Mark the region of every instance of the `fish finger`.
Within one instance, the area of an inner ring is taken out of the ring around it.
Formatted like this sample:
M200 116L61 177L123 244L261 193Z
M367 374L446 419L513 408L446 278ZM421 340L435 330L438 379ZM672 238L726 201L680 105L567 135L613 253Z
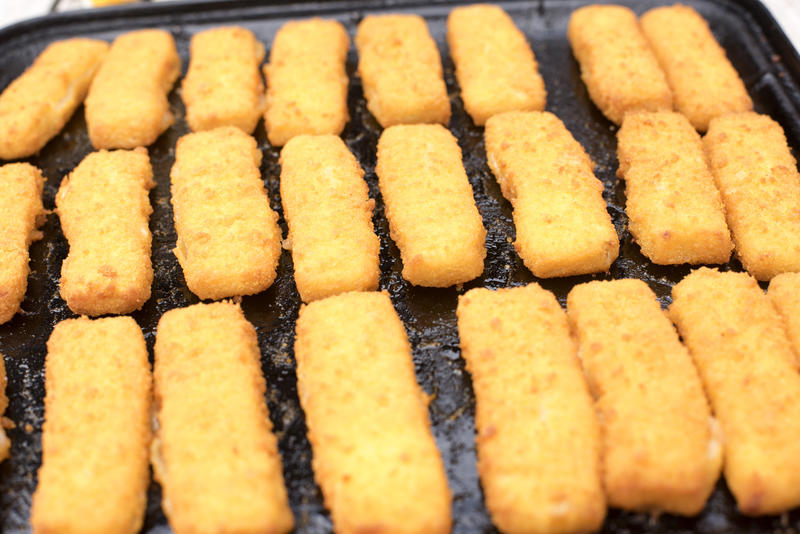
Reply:
M769 282L768 295L773 305L781 316L785 330L800 364L800 273L783 273L776 276Z

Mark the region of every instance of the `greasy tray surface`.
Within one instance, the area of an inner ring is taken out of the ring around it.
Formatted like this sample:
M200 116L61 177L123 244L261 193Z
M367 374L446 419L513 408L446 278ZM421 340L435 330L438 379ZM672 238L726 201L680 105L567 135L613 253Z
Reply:
M473 286L501 287L534 281L510 244L514 236L511 212L486 164L482 129L474 126L462 107L445 43L445 19L454 3L391 1L371 5L365 0L341 2L255 6L240 1L119 8L40 19L0 32L0 89L21 73L49 41L74 36L111 39L119 33L147 26L163 27L175 35L186 73L189 38L198 31L223 24L240 24L253 30L268 49L277 29L287 20L316 14L341 20L353 37L357 24L366 12L404 11L424 15L441 50L453 111L450 129L459 139L476 200L488 231L485 275L459 289L415 289L401 279L399 253L390 239L374 172L376 145L381 129L366 110L360 80L354 77L357 56L352 48L347 62L351 80L349 102L351 121L342 135L365 169L371 195L378 200L373 222L381 238L381 288L389 291L410 335L418 377L425 391L435 394L430 409L434 432L443 456L453 495L454 533L493 532L478 483L473 437L474 400L469 379L459 355L455 311L457 296ZM44 228L45 238L31 246L31 279L21 313L0 328L0 349L7 357L10 405L6 415L17 425L10 433L13 444L11 458L0 466L0 533L25 532L41 449L40 436L43 413L45 343L55 323L72 315L58 294L59 272L68 249L56 216L51 214ZM660 267L647 262L631 239L624 210L624 185L616 181L616 129L590 103L564 33L570 12L587 0L502 2L531 43L547 86L549 110L558 115L593 158L621 243L621 254L609 274L542 281L563 302L572 285L596 278L644 278L666 305L672 285L689 272L688 266ZM291 504L297 519L297 532L315 533L332 531L311 471L311 454L296 391L293 357L294 323L300 303L293 281L291 255L284 250L275 284L263 294L242 299L246 315L257 327L271 415L280 443ZM800 145L800 60L757 0L689 0L706 18L748 87L758 111L771 114L785 129L796 154ZM169 196L169 174L177 138L188 132L177 88L169 97L178 122L149 149L158 186L151 192L154 277L151 299L134 317L143 329L151 351L158 319L164 311L198 301L187 289L172 250L175 240ZM611 510L605 524L606 532L774 532L800 529L800 510L781 518L748 519L740 515L722 481L702 515L690 520L665 515L657 518ZM29 161L42 169L48 180L44 193L45 206L52 210L58 183L90 150L81 106L63 132ZM274 208L280 212L278 151L268 146L262 122L255 134L265 154L261 170ZM168 532L157 485L151 485L144 532ZM667 0L622 1L640 13ZM735 260L725 268L742 269Z

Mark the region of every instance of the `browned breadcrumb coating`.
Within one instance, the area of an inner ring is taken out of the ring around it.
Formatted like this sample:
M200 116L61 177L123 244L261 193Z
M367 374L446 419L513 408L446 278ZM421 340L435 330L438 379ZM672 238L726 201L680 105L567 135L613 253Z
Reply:
M8 405L8 399L5 392L7 385L7 379L4 361L4 357L0 352L0 462L9 457L11 444L10 440L7 436L2 421L3 415Z
M102 151L91 153L63 180L56 196L56 208L64 235L69 243L69 254L62 264L60 287L61 296L74 313L87 315L126 314L139 309L150 298L153 270L150 258L152 240L148 225L149 216L152 212L148 192L154 185L151 165L146 148L132 150Z
M0 159L14 159L27 157L36 153L61 130L85 97L92 79L106 56L109 46L105 41L81 38L74 38L52 43L39 55L32 65L6 87L0 96Z
M281 461L265 401L266 385L262 372L255 328L246 320L239 306L228 302L210 303L167 311L159 321L155 346L154 381L158 423L152 457L154 473L163 490L162 507L175 534L282 534L291 530L294 522L283 481Z
M355 40L359 56L358 72L361 78L368 109L384 128L399 124L439 123L445 125L449 122L451 110L438 49L430 34L425 20L420 15L368 15L359 24Z
M722 444L699 378L688 351L680 342L674 327L663 313L655 295L643 281L634 279L595 281L575 286L568 295L567 308L571 326L579 344L579 354L594 397L602 431L604 488L610 505L628 510L663 512L692 516L702 510L718 479L722 461Z
M350 41L345 28L337 21L315 18L307 20L286 22L276 34L270 54L270 62L263 67L267 83L265 124L269 141L272 146L282 146L294 136L304 134L340 134L349 120L347 104L348 78L345 67Z
M712 121L704 142L710 166L725 205L728 224L732 232L736 254L747 271L759 280L768 280L779 273L800 271L800 174L781 126L768 116L749 112L724 115Z
M800 365L800 273L783 273L773 277L769 284L768 296L781 317L787 334Z
M457 312L461 350L471 376L476 399L475 423L479 474L488 509L497 528L507 534L563 534L595 531L601 527L606 510L601 478L599 430L592 403L577 356L576 345L571 338L566 315L552 294L533 283L527 286L493 291L483 288L472 289L459 298Z
M364 173L356 159L341 139L334 135L317 136L301 135L290 140L280 153L280 192L289 233L296 285L303 301L307 302L349 291L377 289L380 275L379 262L380 242L374 231L372 220L374 200L370 199L367 184L363 178Z
M91 85L85 104L86 121L90 139L95 148L132 148L151 145L175 120L166 97L181 72L181 64L172 35L164 30L148 29L126 33L115 39L107 56Z
M337 534L446 534L451 530L451 497L440 454L431 433L426 396L417 383L410 345L403 325L386 292L351 292L316 301L301 308L296 328L295 354L297 361L298 393L304 411L313 453L312 466Z
M24 298L27 286L27 280L29 272L29 247L32 241L40 239L42 235L38 228L44 222L45 212L42 203L42 194L44 179L39 169L27 163L17 163L0 166L0 324L7 322L17 313Z
M117 317L92 320L83 318L64 320L56 325L48 341L45 365L45 419L42 435L42 465L38 472L38 485L32 501L31 526L35 534L136 534L142 526L149 482L149 450L151 439L151 372L144 337L136 322L131 317Z
M713 118L728 112L752 111L752 101L741 79L711 32L707 22L690 6L676 4L652 9L644 14L640 20L642 30L650 44L665 74L673 94L675 109L685 115L696 129L704 132Z
M207 130L222 126L236 126L248 134L253 132L263 112L265 104L264 88L259 67L265 56L265 49L250 30L237 26L213 28L196 34L191 39L189 69L182 83L182 95L186 108L186 120L193 131Z
M713 177L707 163L701 138L685 117L677 112L633 112L626 115L618 134L619 177L626 180L626 211L630 221L629 227L643 254L656 264L680 264L725 263L729 260L733 246L725 218L725 211Z
M538 71L537 62L524 34L518 29L509 15L500 6L485 4L453 8L447 20L447 41L454 64L464 106L476 125L484 125L487 119L493 115L508 111L542 111L546 106L546 92L544 82Z
M486 232L474 200L473 191L462 162L462 154L455 137L441 125L400 125L385 129L378 142L376 171L392 238L400 250L403 266L403 277L414 285L434 287L447 287L474 279L482 274L486 255L485 242Z
M744 273L724 272L703 268L691 273L673 288L670 314L694 359L724 437L724 472L728 486L736 499L740 511L746 515L780 514L800 505L800 376L795 358L780 317L754 278Z
M178 236L174 252L180 263L188 288L202 299L216 299L258 293L268 288L275 279L277 263L281 253L281 231L277 224L277 214L271 209L259 168L262 156L254 139L236 127L223 127L184 136L177 141L175 163L171 171L171 188L175 225Z
M673 106L672 94L661 67L641 30L635 14L631 9L618 5L589 5L576 10L570 16L567 34L574 54L580 65L582 78L593 101L607 118L618 125L622 123L625 113L632 110L669 111Z
M602 196L603 184L595 177L589 156L557 117L549 112L510 112L494 116L486 122L485 136L488 164L499 183L504 196L511 202L516 233L515 247L525 264L537 277L548 278L607 271L619 253L619 240Z

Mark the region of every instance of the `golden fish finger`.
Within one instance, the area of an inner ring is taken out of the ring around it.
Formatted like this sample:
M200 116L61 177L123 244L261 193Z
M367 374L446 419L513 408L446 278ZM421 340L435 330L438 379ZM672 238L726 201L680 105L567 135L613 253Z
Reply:
M724 436L724 472L728 486L735 497L740 511L747 515L779 514L800 505L800 377L796 361L780 317L754 279L745 273L725 272L702 268L691 273L673 288L670 315L694 359Z
M426 397L416 381L410 345L403 326L386 292L352 292L316 301L302 307L297 321L295 349L299 397L304 411L313 453L312 465L336 531L341 534L376 532L388 534L442 534L451 532L451 497L440 454L431 433Z
M350 42L345 28L337 21L315 18L307 20L287 22L277 33L271 50L269 63L263 67L267 83L265 124L269 141L272 146L282 146L294 136L304 134L340 134L349 120L347 105L348 77L345 68L345 64Z
M187 135L178 140L174 165L171 171L171 187L175 224L178 236L174 252L182 268L188 288L202 299L214 299L259 293L269 287L276 277L276 269L281 250L281 231L277 224L277 214L271 209L259 169L262 156L254 139L236 127L223 127Z
M69 254L62 264L60 287L61 296L73 312L86 315L125 314L140 308L150 298L153 270L150 258L152 240L148 225L149 216L152 212L148 192L154 186L152 170L146 148L139 148L134 150L102 151L91 153L63 180L56 196L56 208L64 235L69 243Z
M788 337L792 344L795 353L800 364L800 273L783 273L773 277L769 284L768 296L781 317Z
M457 313L461 350L471 376L476 399L475 423L479 473L487 507L498 530L507 534L545 534L590 532L601 528L606 509L600 474L600 436L593 406L577 356L576 346L570 335L567 318L554 296L534 283L524 287L493 291L483 288L472 289L459 298Z
M117 37L91 85L85 104L86 121L90 139L95 148L132 148L151 145L174 121L167 98L169 92L180 73L181 64L172 35L164 30L149 29L130 32Z
M151 372L144 337L136 322L130 316L90 320L84 317L62 321L56 325L48 341L45 365L45 419L42 435L42 465L38 472L38 485L32 500L31 523L34 534L136 534L142 526L146 502L146 492L150 480L148 454L151 440Z

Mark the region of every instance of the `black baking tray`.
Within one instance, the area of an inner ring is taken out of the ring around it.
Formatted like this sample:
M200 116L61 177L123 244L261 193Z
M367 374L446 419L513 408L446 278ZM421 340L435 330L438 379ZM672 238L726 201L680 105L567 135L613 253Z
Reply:
M459 352L455 310L458 295L471 288L516 286L536 280L520 261L511 244L514 234L510 208L486 164L482 128L475 127L463 108L445 41L446 14L460 2L401 0L254 4L249 1L218 1L153 4L57 14L25 22L0 31L0 89L21 73L50 41L79 35L109 40L124 32L145 27L161 27L173 33L186 71L190 35L217 25L237 24L250 28L269 49L277 29L287 20L315 15L341 20L353 37L357 24L366 13L406 12L424 15L440 48L453 114L449 127L459 140L476 201L488 231L486 268L481 278L453 289L414 288L402 279L399 254L390 237L374 170L380 127L366 110L361 84L355 73L357 57L352 48L346 62L351 82L348 99L351 119L342 136L363 166L376 207L373 223L381 239L381 288L389 292L410 336L418 380L433 397L430 408L433 431L442 454L453 495L454 533L495 533L485 508L477 475L474 442L474 395ZM626 228L624 185L616 179L616 128L591 104L565 36L570 11L591 2L581 0L524 0L500 2L527 36L538 59L548 92L547 109L560 117L596 163L596 173L605 185L604 196L621 241L620 256L607 274L538 281L563 303L573 285L590 280L633 277L645 280L666 306L672 286L690 271L689 266L657 267L643 257ZM28 515L40 460L46 342L55 323L73 316L57 292L60 267L68 249L56 216L50 214L44 227L44 238L31 246L31 277L21 313L0 328L0 351L6 355L10 404L6 415L13 421L11 458L0 465L0 533L29 532ZM246 317L256 325L268 387L267 399L283 459L285 478L299 533L325 533L333 530L311 471L311 452L297 395L293 355L294 325L301 302L293 282L291 255L284 250L274 285L267 292L242 299ZM800 58L767 10L756 0L683 0L704 15L745 82L758 111L770 114L783 125L795 154L800 147ZM154 279L151 299L133 316L144 331L151 353L158 319L165 311L198 302L186 287L180 267L171 251L176 239L169 200L169 176L176 140L188 131L178 88L169 96L177 121L150 149L157 185L151 193ZM800 531L800 510L778 517L751 519L740 515L722 480L703 511L697 518L660 517L610 510L603 532L703 533ZM59 182L91 150L81 106L63 131L36 156L27 159L42 169L47 179L44 194L45 207L52 209ZM274 209L280 213L278 151L268 145L262 123L254 134L265 154L261 170ZM155 482L150 488L143 533L169 532ZM662 0L622 1L639 13L666 2ZM721 268L742 270L735 259Z

